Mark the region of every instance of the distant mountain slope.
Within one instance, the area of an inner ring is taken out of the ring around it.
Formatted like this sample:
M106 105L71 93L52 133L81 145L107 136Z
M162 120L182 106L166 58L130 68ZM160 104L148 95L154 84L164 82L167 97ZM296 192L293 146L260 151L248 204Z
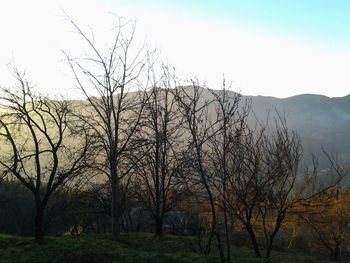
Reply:
M318 159L320 168L328 168L330 164L326 156L323 152L322 148L326 150L329 154L339 154L340 160L347 163L350 167L350 95L332 98L323 95L303 94L282 99L268 96L242 96L242 104L247 99L252 101L252 113L250 116L250 122L255 124L256 118L264 122L269 115L271 121L276 115L276 110L281 114L286 115L288 127L298 132L301 138L304 151L304 158L302 166L310 164L312 158L311 154L316 155ZM207 89L202 92L203 100L211 99L213 95ZM185 89L190 92L192 91L190 86ZM214 112L214 107L209 109Z
M252 108L255 115L258 119L265 120L268 112L272 118L275 113L275 109L281 113L284 113L287 118L289 127L299 132L302 140L306 159L310 161L310 152L315 153L319 158L321 167L327 167L326 159L322 152L322 146L329 152L340 154L342 158L350 163L350 95L344 97L332 98L319 95L304 94L282 99L272 97L256 96L248 96L244 97L252 100Z

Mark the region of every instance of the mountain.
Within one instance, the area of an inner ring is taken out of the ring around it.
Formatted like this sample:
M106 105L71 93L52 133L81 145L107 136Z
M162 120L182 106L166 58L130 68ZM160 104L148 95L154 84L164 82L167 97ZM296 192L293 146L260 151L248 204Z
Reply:
M252 102L252 109L255 116L261 120L265 120L268 114L272 117L276 114L276 110L286 116L289 128L296 130L300 135L303 144L305 161L307 162L311 160L311 153L316 154L319 160L320 167L326 168L329 164L326 157L323 152L322 147L329 153L338 154L344 162L350 163L350 95L343 97L338 97L332 98L320 95L304 94L282 99L272 97L258 96L243 96L243 99L250 99Z

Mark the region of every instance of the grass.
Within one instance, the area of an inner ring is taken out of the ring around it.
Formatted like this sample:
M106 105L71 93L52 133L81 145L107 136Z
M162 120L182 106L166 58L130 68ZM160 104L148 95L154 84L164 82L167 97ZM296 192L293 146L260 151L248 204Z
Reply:
M188 249L185 249L186 246L184 240L176 242L174 237L164 237L164 242L160 239L156 239L150 234L130 234L122 237L120 242L114 242L107 238L99 237L81 237L77 238L69 237L47 237L44 245L35 245L32 238L17 237L5 235L0 235L0 262L16 262L57 263L61 262L70 263L92 263L96 262L107 263L113 262L118 263L147 262L189 262L196 262L200 263L213 262L213 259L207 256L192 252ZM174 253L174 247L183 248L181 251Z
M25 263L29 262L42 263L58 263L62 262L69 263L137 263L159 263L163 262L170 263L180 262L197 263L210 263L219 262L218 257L199 254L196 247L196 242L194 238L190 237L182 237L166 235L161 238L155 238L152 234L142 233L123 234L119 242L111 241L107 236L82 236L77 238L71 237L47 237L44 245L35 245L32 238L0 235L0 262L13 263ZM276 263L297 263L301 262L312 263L325 262L303 254L286 252L287 253L275 253L274 257L268 262ZM256 259L250 248L242 247L233 247L233 262L244 263L260 263L268 261Z

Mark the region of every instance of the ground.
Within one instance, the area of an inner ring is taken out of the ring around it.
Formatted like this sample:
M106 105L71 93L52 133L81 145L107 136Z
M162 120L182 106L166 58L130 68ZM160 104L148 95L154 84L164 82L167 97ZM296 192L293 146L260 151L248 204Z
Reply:
M214 256L203 255L199 253L195 238L189 237L181 237L166 235L161 238L155 238L154 235L145 233L133 233L131 234L124 234L118 242L112 241L106 236L54 237L47 237L44 245L37 245L33 243L33 238L25 237L18 237L6 235L0 235L0 262L15 263L33 262L38 263L57 263L61 262L70 263L134 263L159 263L163 262L170 263L174 262L203 263L219 262L218 257ZM313 257L300 253L284 252L275 252L273 258L268 262L285 263L300 263L304 262L311 263L324 263L329 261L317 259ZM233 247L234 255L232 262L257 263L267 261L256 259L250 248L240 247Z

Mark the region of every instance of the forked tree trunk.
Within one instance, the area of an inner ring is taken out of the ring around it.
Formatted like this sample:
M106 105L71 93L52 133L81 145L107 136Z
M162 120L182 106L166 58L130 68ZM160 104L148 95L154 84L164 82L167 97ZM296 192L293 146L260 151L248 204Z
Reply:
M277 233L278 229L279 231L279 226L275 231L270 237L266 250L266 253L265 257L268 258L271 256L271 252L273 247L273 243Z
M251 223L247 223L246 226L246 228L250 236L254 250L255 253L258 258L261 258L262 256L260 250L259 245L256 238L254 231L251 225L249 224Z

